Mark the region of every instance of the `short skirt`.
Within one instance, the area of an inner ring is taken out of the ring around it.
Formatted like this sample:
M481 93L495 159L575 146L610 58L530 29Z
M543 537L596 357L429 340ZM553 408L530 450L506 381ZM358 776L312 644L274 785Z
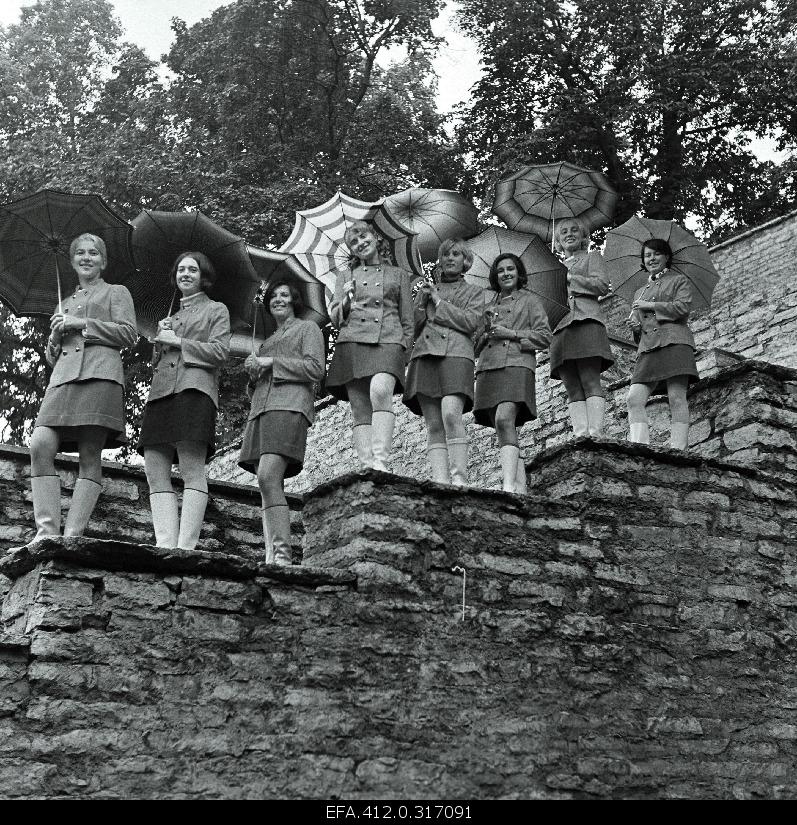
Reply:
M217 410L213 401L207 394L195 389L190 389L146 403L137 450L142 456L148 447L174 447L178 441L190 441L206 443L206 462L215 454L215 430ZM172 462L177 463L176 449L172 450Z
M341 400L348 400L346 385L356 380L370 378L379 373L388 373L396 378L394 393L401 393L404 387L405 369L405 348L400 344L373 344L350 342L336 343L326 381L326 387L329 393Z
M244 432L238 466L256 475L261 454L276 454L289 459L285 477L289 478L299 474L303 467L309 423L306 417L299 412L279 410L265 412L248 422Z
M640 383L654 386L651 395L667 395L666 379L679 376L688 376L688 386L699 380L693 348L686 344L672 344L646 352L638 354L634 370L631 379L631 384Z
M446 357L427 355L411 360L407 374L406 387L402 401L415 415L423 415L417 396L422 395L432 398L441 398L451 395L461 395L465 397L464 413L470 411L473 407L474 379L474 363L470 359L462 357Z
M89 379L48 387L34 426L46 426L58 431L60 438L59 451L64 452L78 452L77 434L73 428L85 426L102 426L109 432L103 449L115 449L127 443L125 432L123 387L116 382L102 379Z
M494 427L495 412L498 405L503 402L512 402L518 404L518 410L516 418L516 427L536 418L536 383L534 370L522 367L507 367L502 369L488 370L477 374L476 379L474 410L474 419L479 425Z
M615 361L610 345L607 332L605 326L601 322L590 320L573 322L563 329L554 333L549 350L550 368L550 378L559 379L559 368L564 362L593 357L601 357L601 373L609 368Z

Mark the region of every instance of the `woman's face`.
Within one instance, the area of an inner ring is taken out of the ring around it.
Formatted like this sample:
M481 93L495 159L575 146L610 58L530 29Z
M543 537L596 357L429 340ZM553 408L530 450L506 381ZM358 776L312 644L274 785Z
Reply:
M81 282L89 281L93 281L100 277L104 267L102 254L94 243L87 238L80 241L75 250L72 259L72 265Z
M377 238L370 228L366 227L355 226L346 233L346 242L351 252L361 260L366 261L373 259L378 253Z
M463 273L465 268L465 255L457 246L453 246L440 257L439 263L443 274L454 275L459 275Z
M287 285L279 285L274 289L269 300L269 310L273 318L278 322L290 318L294 317L294 311L292 298L290 290Z
M511 258L504 258L499 261L496 268L497 281L499 288L502 293L508 293L517 289L518 283L518 272L516 264Z
M663 253L645 246L643 254L644 265L648 272L654 275L660 274L667 266L667 256Z
M178 289L179 289L184 297L188 297L202 291L201 280L201 270L198 262L193 257L185 257L178 263L175 276Z
M558 241L563 250L567 255L571 255L576 251L580 250L583 239L581 229L578 222L565 220L559 223L556 230Z

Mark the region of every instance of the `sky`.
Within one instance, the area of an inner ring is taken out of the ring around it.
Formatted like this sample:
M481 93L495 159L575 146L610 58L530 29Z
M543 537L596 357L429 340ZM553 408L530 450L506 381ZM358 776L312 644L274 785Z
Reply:
M173 39L170 24L171 18L178 17L184 20L189 26L210 15L214 9L229 4L231 0L110 0L126 32L126 39L142 47L151 59L158 60L169 51ZM451 18L451 3L446 10L433 24L434 34L446 38L434 63L439 77L438 110L447 113L458 103L468 98L470 88L479 78L479 67L475 46L462 34L455 30ZM35 4L30 0L0 0L0 26L18 23L20 7Z

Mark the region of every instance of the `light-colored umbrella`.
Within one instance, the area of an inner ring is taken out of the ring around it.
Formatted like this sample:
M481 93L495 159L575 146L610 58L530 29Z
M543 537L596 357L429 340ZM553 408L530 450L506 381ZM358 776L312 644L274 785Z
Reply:
M614 291L631 302L636 291L646 283L648 276L641 263L641 248L644 241L655 238L667 241L674 252L670 270L682 274L689 281L692 292L692 311L710 307L712 293L719 280L719 275L712 261L706 246L696 239L694 235L674 221L650 219L634 216L623 224L607 233L604 256Z

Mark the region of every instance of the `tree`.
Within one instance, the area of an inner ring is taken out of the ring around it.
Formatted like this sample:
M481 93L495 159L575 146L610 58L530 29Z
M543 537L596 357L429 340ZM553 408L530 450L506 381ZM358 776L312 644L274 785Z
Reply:
M757 159L749 147L753 137L780 137L793 145L797 135L793 113L797 95L794 65L794 22L787 5L758 0L658 0L645 4L622 0L607 3L602 0L497 0L491 4L462 0L459 22L479 44L485 67L459 133L462 150L474 158L470 185L482 192L508 167L565 158L604 171L620 193L617 222L641 210L650 217L682 219L690 214L698 216L704 231L761 219L782 210L794 192L792 180L773 188L774 167Z

